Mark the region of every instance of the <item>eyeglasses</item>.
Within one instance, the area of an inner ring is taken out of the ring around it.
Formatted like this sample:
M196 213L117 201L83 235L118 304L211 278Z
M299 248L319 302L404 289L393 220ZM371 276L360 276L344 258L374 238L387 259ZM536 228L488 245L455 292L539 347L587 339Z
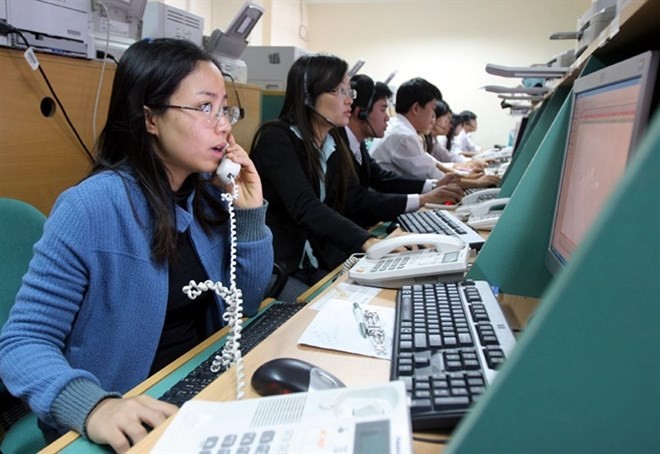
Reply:
M350 98L352 100L356 99L357 95L357 91L354 89L346 89L342 87L339 88L331 90L329 90L329 93L334 93L332 94L340 95L346 98Z
M213 105L210 103L205 103L199 107L195 107L176 105L167 105L153 106L157 108L173 108L189 110L201 112L203 113L207 122L215 128L223 119L230 125L236 124L240 117L240 109L235 106L220 106L216 113L213 115Z

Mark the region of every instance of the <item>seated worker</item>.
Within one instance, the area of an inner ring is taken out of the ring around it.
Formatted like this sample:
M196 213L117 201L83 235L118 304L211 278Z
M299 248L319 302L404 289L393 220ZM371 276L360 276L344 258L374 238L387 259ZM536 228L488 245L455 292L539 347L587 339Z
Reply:
M366 149L365 138L382 138L389 118L387 111L392 92L386 84L380 82L374 83L368 75L356 75L351 78L351 86L358 94L352 105L351 117L347 126L339 131L347 141L354 158L360 184L348 193L344 214L363 227L369 227L380 221L393 221L402 213L416 210L427 203L457 203L461 200L463 192L456 184L445 184L460 179L455 175L447 175L441 180L429 179L425 180L402 177L393 172L382 169L370 156ZM328 172L331 176L336 170L334 154L328 161Z
M349 84L348 65L344 60L332 55L315 54L301 57L289 69L283 106L278 120L267 122L259 128L255 136L250 154L261 177L265 197L269 203L266 220L273 233L273 243L276 262L290 275L286 285L279 297L280 300L294 299L354 253L364 251L379 240L369 232L341 214L345 205L349 180L357 178L351 153L337 131L348 124L351 113L351 105L356 94ZM332 179L327 176L327 163L330 157L337 160L337 171ZM329 246L342 253L341 257L326 257L323 252ZM333 206L326 204L327 199L332 200Z
M431 133L423 136L425 148L429 153L441 162L440 167L446 173L456 172L461 175L461 179L460 183L462 188L473 188L490 187L498 185L500 180L497 176L485 174L483 169L487 166L486 162L481 161L468 158L456 153L449 152L443 145L443 141L439 140L440 137L445 138L451 129L452 121L452 113L448 105L445 101L437 101L435 110L436 118Z
M471 138L471 133L477 131L477 115L470 111L464 110L458 116L462 127L455 132L456 135L453 141L451 150L462 154L466 156L471 156L482 150L481 147L475 144Z
M220 328L230 300L213 292L204 292L193 301L181 289L192 281L218 280L228 287L233 275L242 293L244 315L252 315L257 311L271 276L273 263L272 236L265 223L266 208L259 176L247 153L233 139L231 126L238 118L238 108L226 106L227 94L221 69L209 54L188 40L158 39L137 41L124 52L115 73L107 120L96 145L97 158L89 176L58 196L7 320L0 335L0 377L9 391L26 402L35 414L49 443L71 428L90 440L123 453L176 411L178 407L145 395L127 398L121 396ZM223 156L242 166L233 184L222 184L214 172ZM231 194L236 184L239 191L235 201L237 266L231 263L232 236L226 194Z
M395 106L396 115L389 120L383 139L374 140L370 152L373 159L383 168L409 178L441 180L446 174L438 167L439 162L425 151L419 134L429 134L435 120L435 101L443 99L440 90L434 85L422 78L414 78L403 83L397 90Z
M396 96L396 116L389 120L383 139L375 140L371 154L375 161L386 170L390 170L408 178L429 178L441 180L445 175L445 167L425 150L421 135L429 134L435 122L436 100L443 100L440 91L436 86L421 78L415 78L405 82L398 88ZM479 180L461 177L459 185L462 189L477 187L487 187L495 184L487 179Z
M472 166L476 168L483 168L484 163L478 161L474 161L458 153L453 153L446 147L447 139L447 135L452 129L452 124L453 114L448 104L443 100L437 100L435 108L435 121L429 134L424 135L425 149L429 153L440 162L445 163L457 163L466 166Z

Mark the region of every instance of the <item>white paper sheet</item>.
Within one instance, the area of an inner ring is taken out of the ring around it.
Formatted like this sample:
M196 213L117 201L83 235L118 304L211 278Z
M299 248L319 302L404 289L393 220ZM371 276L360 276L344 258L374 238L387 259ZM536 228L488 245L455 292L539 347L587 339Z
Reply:
M384 344L385 352L378 355L371 336L366 338L362 336L353 311L353 301L338 299L331 299L324 304L322 308L298 340L298 343L327 349L340 351L384 359L391 359L391 351L394 323L394 309L372 305L361 305L362 309L377 312L384 330L385 336Z

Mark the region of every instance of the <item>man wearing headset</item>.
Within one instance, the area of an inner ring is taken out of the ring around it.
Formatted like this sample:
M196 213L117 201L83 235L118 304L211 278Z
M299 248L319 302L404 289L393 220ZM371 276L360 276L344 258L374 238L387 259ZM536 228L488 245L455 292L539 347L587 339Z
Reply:
M339 131L353 153L359 184L352 187L346 205L344 215L363 227L369 227L380 221L391 221L404 212L415 211L426 203L459 203L464 192L453 182L459 181L454 174L440 180L434 179L418 179L403 177L393 172L384 169L369 156L366 145L366 138L382 138L389 118L387 111L392 92L386 84L374 81L368 76L359 74L350 79L351 87L356 90L357 96L353 102L351 115L348 125ZM332 161L327 164L332 169Z

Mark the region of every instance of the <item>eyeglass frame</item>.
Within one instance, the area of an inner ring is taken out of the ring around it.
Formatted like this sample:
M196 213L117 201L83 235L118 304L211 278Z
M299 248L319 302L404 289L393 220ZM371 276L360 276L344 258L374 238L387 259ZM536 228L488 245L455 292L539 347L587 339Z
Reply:
M212 114L212 109L213 105L210 103L206 103L202 106L198 107L168 104L153 106L153 108L162 109L172 108L188 110L200 112L204 114L208 123L214 127L220 124L221 119L224 118L230 126L235 125L240 119L240 108L236 106L220 106L216 114ZM203 106L209 106L211 110L205 111ZM229 112L233 112L230 117ZM214 124L212 119L216 119Z
M328 90L328 94L329 93L337 95L341 95L345 98L349 98L354 101L357 97L357 90L351 88L347 89L343 87L339 87L331 90Z

